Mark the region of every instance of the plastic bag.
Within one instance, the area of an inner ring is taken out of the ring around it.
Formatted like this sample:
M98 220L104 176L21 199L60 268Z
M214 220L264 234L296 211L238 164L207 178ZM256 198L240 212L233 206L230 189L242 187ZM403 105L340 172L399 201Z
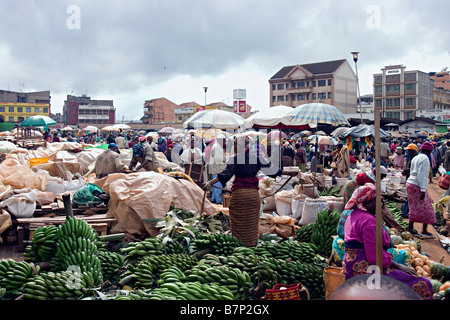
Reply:
M73 196L73 203L80 205L93 205L98 204L103 202L104 201L97 196L96 195L103 193L103 190L96 185L91 183L87 183L87 184L76 191Z
M36 208L36 202L27 200L25 197L19 197L13 196L4 201L0 204L3 207L8 207L8 211L12 214L18 218L27 218L33 216L34 212Z
M306 225L311 223L315 221L317 218L319 212L325 209L329 209L329 205L327 201L326 200L318 199L306 199L304 205L303 213L299 222L299 225Z

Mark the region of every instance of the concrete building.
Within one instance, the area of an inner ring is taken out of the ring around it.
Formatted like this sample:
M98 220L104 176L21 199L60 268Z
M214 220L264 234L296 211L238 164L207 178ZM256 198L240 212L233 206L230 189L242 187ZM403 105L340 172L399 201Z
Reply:
M144 116L141 120L146 124L155 124L174 123L175 117L174 110L180 107L173 102L163 97L163 98L152 99L150 100L146 100L144 104Z
M433 89L434 85L428 73L416 70L406 71L406 67L402 65L391 65L381 69L382 72L373 75L374 96L374 106L381 109L381 118L390 118L404 120L414 119L418 110L428 110L433 108Z
M24 121L27 117L35 115L43 115L50 116L51 112L50 107L51 109L50 99L51 101L50 91L24 92L17 92L4 90L0 90L0 117L2 117L4 121L12 123L17 123L19 124Z
M442 90L446 90L450 91L450 71L446 71L446 68L439 72L433 72L429 73L430 77L434 82L435 89L436 88L441 88Z
M115 113L116 111L112 100L92 100L89 96L83 95L80 97L69 95L67 95L67 98L64 102L63 113L64 125L78 125L82 126L91 125L102 127L107 125L111 125L115 123L116 117Z
M346 59L339 60L288 66L283 67L269 79L270 89L270 97L269 106L284 105L295 107L304 104L314 102L320 102L333 105L345 114L357 112L357 82L356 75Z

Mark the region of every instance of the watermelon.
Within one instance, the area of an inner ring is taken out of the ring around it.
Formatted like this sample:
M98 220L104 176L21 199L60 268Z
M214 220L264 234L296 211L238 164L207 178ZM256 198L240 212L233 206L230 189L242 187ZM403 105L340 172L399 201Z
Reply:
M434 261L436 262L431 263L430 268L430 274L433 279L440 279L443 277L447 270L446 266L440 262ZM441 260L442 262L442 259Z

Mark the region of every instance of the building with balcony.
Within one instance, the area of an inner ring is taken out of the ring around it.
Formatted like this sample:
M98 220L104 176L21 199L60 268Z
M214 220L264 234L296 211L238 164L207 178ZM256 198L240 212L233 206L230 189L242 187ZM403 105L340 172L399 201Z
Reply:
M289 66L283 67L269 79L270 91L270 97L269 106L284 105L295 107L304 104L314 102L320 102L333 105L345 114L353 113L357 113L357 80L356 75L346 59L331 61Z
M101 127L114 124L116 119L116 110L113 103L113 100L93 100L89 97L85 95L78 97L77 96L67 95L67 98L64 102L63 113L64 125L76 125L83 126L92 125Z
M0 117L2 117L4 121L19 124L24 121L27 117L35 115L43 115L50 116L51 111L50 108L51 107L50 100L51 100L50 91L24 92L17 92L4 90L0 90Z
M407 71L405 66L401 65L391 65L381 69L382 72L373 75L374 99L374 107L381 109L381 118L389 118L398 119L403 121L415 118L418 111L423 110L429 110L433 108L433 93L434 83L430 78L429 74L418 70Z

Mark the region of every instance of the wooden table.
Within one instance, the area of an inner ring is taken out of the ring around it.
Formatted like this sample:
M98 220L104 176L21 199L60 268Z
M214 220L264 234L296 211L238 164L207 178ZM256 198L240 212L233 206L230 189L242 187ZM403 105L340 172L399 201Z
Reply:
M36 227L42 226L53 225L57 226L64 223L66 219L66 216L55 216L51 217L39 217L23 218L19 218L14 222L17 224L18 238L18 242L17 247L19 251L23 252L25 249L25 239L32 240L32 235ZM83 219L97 231L102 232L104 236L110 228L112 223L118 221L113 217L107 217L107 214L97 214L93 215L75 215L76 218Z

